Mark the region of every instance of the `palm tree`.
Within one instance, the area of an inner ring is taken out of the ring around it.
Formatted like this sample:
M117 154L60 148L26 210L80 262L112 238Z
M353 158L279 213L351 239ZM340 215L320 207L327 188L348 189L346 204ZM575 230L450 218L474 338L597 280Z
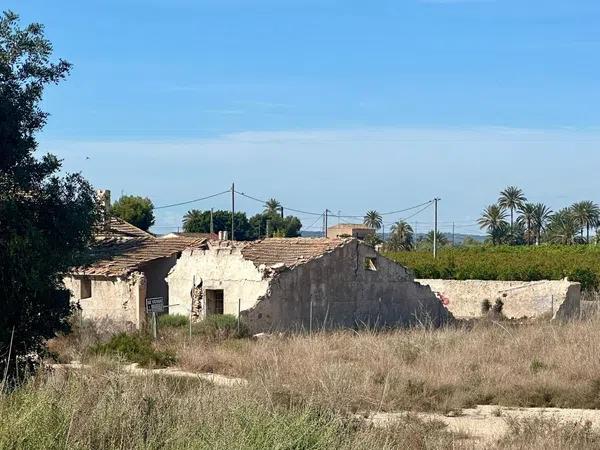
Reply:
M522 191L522 190L515 186L510 186L503 190L500 194L498 205L503 208L510 210L510 225L512 229L514 222L514 211L522 207L527 200Z
M184 232L208 232L204 228L204 214L200 211L196 209L188 211L183 217L183 228Z
M413 246L414 234L412 227L406 222L401 220L391 226L392 234L390 240L387 246L391 251L411 250Z
M477 221L482 229L487 229L488 233L492 239L493 244L495 245L501 242L502 238L507 231L508 225L506 221L506 212L504 208L496 204L492 204L485 208L480 219Z
M363 223L368 226L375 229L375 230L379 230L382 227L383 223L382 217L378 212L374 210L369 210L371 211L367 211L366 215L364 217Z
M443 246L447 246L450 242L446 235L441 232L438 229L437 233L433 230L429 231L423 240L429 244L433 245L434 237L436 235L436 239L437 245L443 247Z
M576 237L580 228L579 223L574 214L571 208L563 208L551 216L547 229L547 234L550 242L565 245L571 245L577 242L577 238Z
M583 201L575 203L571 207L572 214L581 228L580 232L583 239L584 228L586 231L586 241L589 245L590 239L590 228L598 225L600 221L600 207L592 201Z
M263 213L271 215L272 214L279 214L280 210L281 210L282 206L280 202L274 198L272 198L265 202Z
M546 229L546 226L552 215L552 210L542 203L536 203L534 213L533 225L536 241L536 245L539 245L542 232Z
M519 210L520 215L518 219L517 218L517 223L521 223L524 227L524 233L527 244L531 246L533 238L535 235L535 229L534 225L535 221L536 205L532 203L525 203Z

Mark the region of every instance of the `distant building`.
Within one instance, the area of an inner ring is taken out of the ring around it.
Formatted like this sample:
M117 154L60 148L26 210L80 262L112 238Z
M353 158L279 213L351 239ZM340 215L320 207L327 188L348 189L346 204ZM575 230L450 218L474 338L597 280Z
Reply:
M337 224L339 225L332 226L327 229L327 238L331 239L352 237L360 240L364 240L367 236L374 235L376 231L375 229L366 225L362 224Z

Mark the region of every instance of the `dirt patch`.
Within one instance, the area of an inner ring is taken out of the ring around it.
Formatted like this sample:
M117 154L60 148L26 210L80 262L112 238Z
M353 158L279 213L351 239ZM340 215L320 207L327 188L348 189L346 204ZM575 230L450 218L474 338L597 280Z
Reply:
M471 409L465 409L454 415L446 415L435 413L415 413L411 412L389 413L374 413L360 416L365 420L377 427L386 427L404 420L409 416L426 421L439 421L444 423L451 432L467 435L472 439L483 445L493 444L510 432L509 420L537 419L554 421L565 424L576 423L587 424L595 431L600 431L600 410L582 409L548 408L517 408L482 405Z

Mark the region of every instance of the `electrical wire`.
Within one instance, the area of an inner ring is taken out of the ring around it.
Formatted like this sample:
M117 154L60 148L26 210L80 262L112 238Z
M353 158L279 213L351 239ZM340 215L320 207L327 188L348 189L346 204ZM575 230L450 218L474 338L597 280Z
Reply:
M296 212L301 214L305 214L315 216L321 216L324 214L322 213L310 212L291 208L284 205L281 205L282 208L289 211ZM259 199L257 198L244 193L242 192L236 191L234 192L242 196L253 200L264 204L268 202L265 200Z
M216 197L222 195L226 194L231 192L231 190L227 190L222 192L208 196L196 199L183 202L156 207L153 209L161 209L184 205L201 201Z
M304 227L302 228L309 229L313 228L318 221L323 218L323 214L321 214L321 216L316 219L309 227Z

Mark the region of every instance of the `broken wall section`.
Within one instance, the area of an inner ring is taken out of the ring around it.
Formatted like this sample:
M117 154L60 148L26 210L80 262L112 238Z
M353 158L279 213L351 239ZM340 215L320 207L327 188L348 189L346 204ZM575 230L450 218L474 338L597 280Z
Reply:
M416 281L443 295L448 301L448 310L457 318L474 318L482 316L482 302L487 299L493 305L498 297L504 302L503 313L508 318L534 318L544 316L548 316L554 319L566 320L579 317L581 294L581 285L567 280L526 282L514 281L459 280L420 279Z
M256 307L242 313L253 331L298 330L309 330L312 316L312 330L336 328L403 326L418 324L439 325L450 318L447 311L429 288L414 282L411 274L402 266L377 253L372 247L355 242L281 272L274 277L265 296L261 298Z

